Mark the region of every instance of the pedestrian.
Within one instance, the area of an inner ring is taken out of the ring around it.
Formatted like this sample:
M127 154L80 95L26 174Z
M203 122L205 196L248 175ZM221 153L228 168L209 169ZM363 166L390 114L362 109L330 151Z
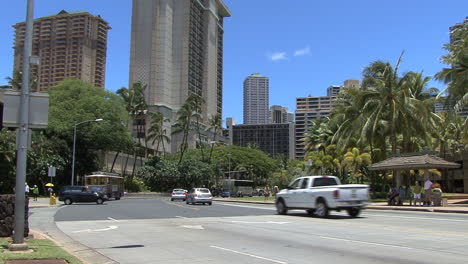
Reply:
M39 190L37 186L38 185L34 185L32 189L31 187L32 194L33 192L33 200L36 201L38 200Z
M28 198L30 190L30 188L28 184L27 183L26 181L25 184L25 195L28 200Z
M389 186L388 201L388 205L397 205L399 200L399 194L397 189L391 186Z
M409 204L410 206L413 205L414 194L413 194L411 186L408 184L405 189L405 195L406 195L405 199L409 200Z
M400 184L398 191L398 201L397 205L402 206L406 197L406 192L404 186L401 186Z
M415 184L416 185L412 187L412 191L414 195L414 204L416 207L418 202L421 207L422 203L422 196L423 188L419 182L420 181L416 181Z
M427 206L431 206L431 189L433 182L428 178L427 178L424 184L424 204Z
M270 195L269 187L267 186L265 186L264 195L264 201L268 201L267 200Z
M52 187L49 187L47 190L50 198L51 194L52 196L53 191Z
M273 194L276 201L276 196L279 191L279 190L278 186L274 186L273 190Z

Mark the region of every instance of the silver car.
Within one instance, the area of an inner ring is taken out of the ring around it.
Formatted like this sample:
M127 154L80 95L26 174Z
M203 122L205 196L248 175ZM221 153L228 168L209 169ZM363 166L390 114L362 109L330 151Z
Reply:
M187 196L186 203L187 204L191 203L192 204L200 203L204 204L207 203L208 205L212 205L213 198L211 193L209 189L205 188L192 188L188 194Z
M174 189L171 194L171 201L177 200L178 199L182 199L184 201L186 200L187 192L187 190L181 189Z

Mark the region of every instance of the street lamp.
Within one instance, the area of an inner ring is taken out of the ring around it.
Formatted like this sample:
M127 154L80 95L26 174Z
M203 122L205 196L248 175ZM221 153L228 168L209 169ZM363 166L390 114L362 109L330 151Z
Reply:
M89 120L77 123L74 125L74 129L73 146L72 163L72 172L71 185L74 186L74 180L75 162L75 156L76 140L76 136L77 126L85 123L92 122L100 122L104 120L102 119L96 119L94 120Z

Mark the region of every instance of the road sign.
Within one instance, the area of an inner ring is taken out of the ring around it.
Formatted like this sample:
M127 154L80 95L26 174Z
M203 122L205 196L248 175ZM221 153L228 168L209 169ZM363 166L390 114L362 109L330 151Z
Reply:
M49 167L48 170L48 177L55 177L56 175L56 167Z

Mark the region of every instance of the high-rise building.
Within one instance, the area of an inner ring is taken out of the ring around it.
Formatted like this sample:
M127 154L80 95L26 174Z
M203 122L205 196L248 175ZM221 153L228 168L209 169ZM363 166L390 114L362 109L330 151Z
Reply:
M360 81L358 80L352 79L348 79L344 81L344 87L347 88L359 88L360 86Z
M270 107L269 116L271 124L272 123L286 123L293 122L293 114L288 112L288 108L287 107L283 107L279 105L274 105Z
M253 73L244 80L243 111L243 118L244 124L265 124L269 123L269 81L268 77L262 76L258 73Z
M304 151L304 146L303 139L308 128L314 120L324 118L330 115L334 108L335 96L327 96L317 97L310 96L306 97L300 97L296 98L295 127L295 158L303 159L305 154Z
M217 114L222 115L223 77L223 38L224 32L223 19L232 15L222 0L189 0L183 1L161 0L133 0L131 36L130 67L129 79L130 85L138 81L147 86L145 93L147 104L151 106L163 106L177 112L191 93L196 94L202 97L204 101L201 117L201 122L206 124L209 118ZM178 140L172 141L172 152L176 152ZM196 147L196 142L191 139L189 143L189 147ZM166 117L173 119L174 115ZM170 134L170 126L167 128Z
M34 20L32 55L40 57L40 64L31 66L31 76L35 83L32 88L33 91L46 91L49 87L53 86L67 78L77 78L93 84L98 87L104 87L105 83L105 74L107 43L107 32L110 28L107 22L98 15L92 15L86 11L68 12L63 10L56 14L40 18ZM24 44L26 25L22 22L14 25L15 31L14 54L14 71L21 71L24 56L23 55Z
M234 145L246 147L250 145L256 145L260 149L273 157L280 155L293 159L294 157L294 123L284 123L282 124L252 124L234 125L232 128L232 144Z
M327 88L327 96L337 96L341 90L342 88L342 86L338 85L332 85Z

